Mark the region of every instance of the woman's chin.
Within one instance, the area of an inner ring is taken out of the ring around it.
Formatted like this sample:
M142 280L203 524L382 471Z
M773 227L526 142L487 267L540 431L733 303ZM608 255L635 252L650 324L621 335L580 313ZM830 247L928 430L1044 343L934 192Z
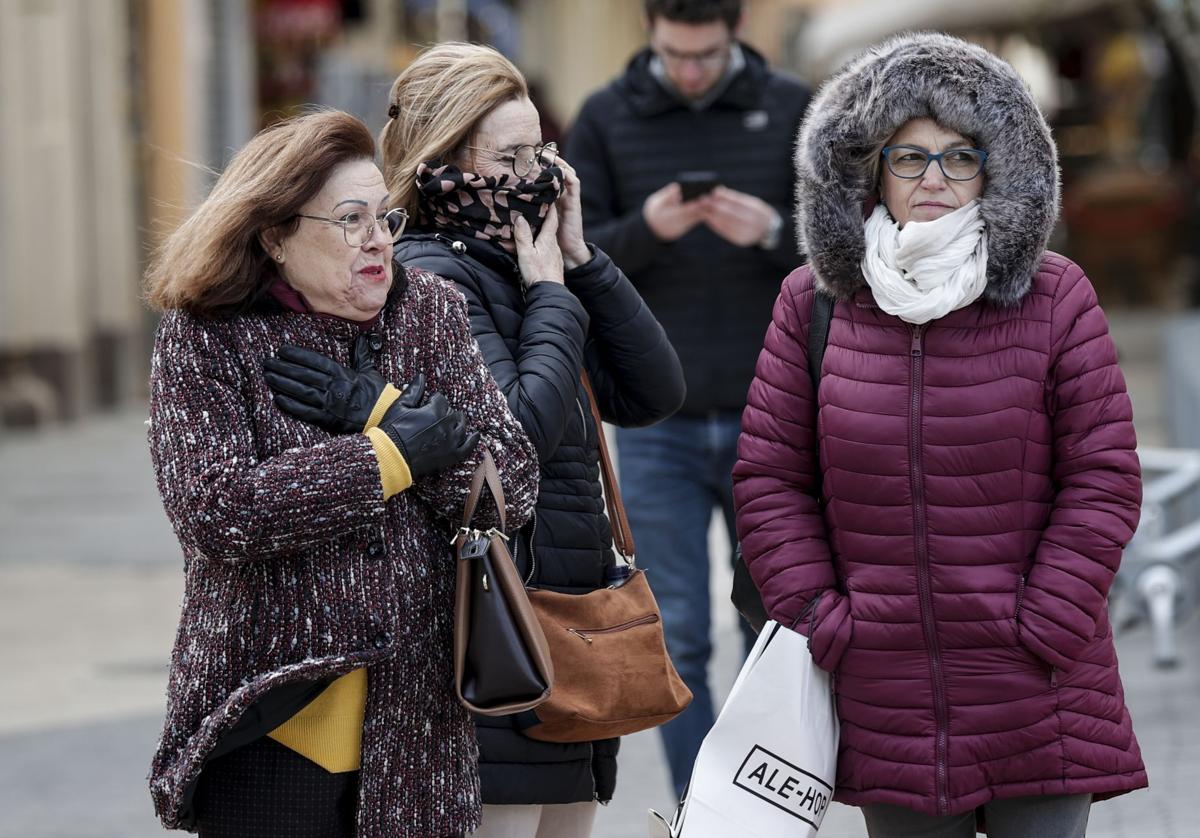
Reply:
M392 284L390 276L386 280L374 281L357 281L353 287L348 303L364 316L360 319L367 319L376 315L385 305Z

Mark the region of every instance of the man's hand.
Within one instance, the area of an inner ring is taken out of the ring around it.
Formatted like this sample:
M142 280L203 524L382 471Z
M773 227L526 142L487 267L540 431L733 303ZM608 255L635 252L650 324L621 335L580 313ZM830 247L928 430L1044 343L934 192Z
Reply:
M646 199L642 210L646 223L659 241L670 242L677 240L703 221L705 215L704 198L683 203L681 186L673 182L653 193Z
M702 203L704 223L718 235L730 243L742 247L751 247L759 244L777 222L779 215L775 209L757 197L718 185L713 191L695 203Z

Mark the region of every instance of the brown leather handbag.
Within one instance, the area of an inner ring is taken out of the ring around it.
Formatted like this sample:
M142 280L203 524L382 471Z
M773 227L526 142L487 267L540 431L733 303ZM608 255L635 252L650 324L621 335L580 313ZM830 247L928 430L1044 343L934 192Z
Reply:
M547 641L505 542L505 503L498 472L490 452L485 450L483 460L474 473L463 515L463 525L454 538L457 559L454 640L454 663L456 692L461 703L474 712L490 716L516 713L536 707L550 696L555 673ZM484 531L470 527L485 485L491 493L499 514L500 528Z
M693 696L679 676L667 653L659 610L643 571L636 569L633 539L616 481L594 393L585 375L583 380L600 440L600 464L615 548L633 570L626 582L580 595L535 589L529 590L529 598L549 645L555 676L554 689L547 700L517 719L525 734L534 739L553 742L581 742L626 735L665 723L686 708Z

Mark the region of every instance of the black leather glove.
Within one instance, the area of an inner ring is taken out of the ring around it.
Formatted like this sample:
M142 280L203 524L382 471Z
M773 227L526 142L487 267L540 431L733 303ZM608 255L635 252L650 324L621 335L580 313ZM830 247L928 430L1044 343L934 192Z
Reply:
M433 394L426 405L420 405L424 392L425 384L423 376L419 375L405 389L403 395L387 409L377 426L386 433L399 450L404 458L414 479L439 471L463 461L473 450L479 439L478 432L466 433L465 416L459 411L450 409L445 397L439 393Z
M299 347L288 345L281 348L278 357L264 359L265 380L274 393L275 404L283 411L301 420L335 433L351 433L362 432L386 384L385 380L375 367L368 335L362 334L356 340L351 369L319 353Z

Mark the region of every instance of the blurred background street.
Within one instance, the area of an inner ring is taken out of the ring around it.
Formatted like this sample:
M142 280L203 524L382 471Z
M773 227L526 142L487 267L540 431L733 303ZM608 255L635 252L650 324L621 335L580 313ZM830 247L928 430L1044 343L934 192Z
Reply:
M349 110L378 132L392 78L429 42L456 39L491 43L515 61L535 85L545 140L563 139L585 95L617 73L644 42L640 0L0 0L0 501L0 838L144 838L160 834L144 780L162 719L166 671L182 586L180 551L159 503L145 441L146 385L156 316L140 303L141 274L154 247L204 196L230 155L260 128L313 102ZM1085 267L1112 321L1143 445L1200 449L1200 121L1200 3L1190 0L886 0L749 0L744 38L775 65L815 86L853 52L894 32L938 28L978 42L1008 59L1025 78L1056 133L1063 171L1063 214L1050 245ZM1155 667L1153 638L1143 619L1118 637L1121 669L1153 787L1095 807L1089 835L1104 838L1187 838L1198 835L1193 802L1200 778L1200 631L1193 553L1177 605L1177 667ZM642 838L648 809L673 806L657 734L650 732L625 739L616 799L599 814L597 838ZM713 572L718 691L728 690L740 662L726 566L718 560ZM835 804L821 834L829 838L865 835L857 812ZM1200 519L1200 503L1165 508L1153 525L1167 529ZM1139 615L1134 572L1123 578L1129 616Z

